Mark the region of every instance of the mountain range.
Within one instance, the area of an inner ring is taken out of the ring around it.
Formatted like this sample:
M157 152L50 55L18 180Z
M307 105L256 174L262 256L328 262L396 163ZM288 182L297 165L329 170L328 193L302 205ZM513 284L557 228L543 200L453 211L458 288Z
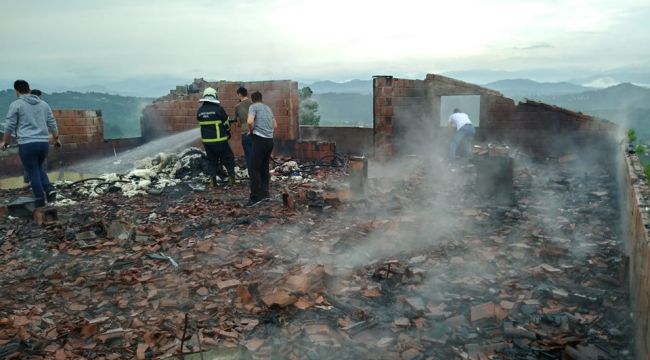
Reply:
M563 82L539 82L522 78L493 81L483 85L518 101L528 98L605 118L637 130L641 137L650 138L650 88L627 83L603 88L590 87L567 81ZM308 86L312 89L314 98L319 104L318 113L321 117L321 125L372 126L372 80L361 80L357 79L345 82L321 81L309 83L299 83L301 87ZM142 108L153 99L146 97L125 96L96 92L65 91L44 94L44 98L54 108L102 109L106 126L106 137L127 137L139 135L139 120ZM0 113L6 113L9 103L15 99L15 93L10 90L0 91ZM160 88L165 87L172 88L164 83L150 82L151 86ZM135 89L137 83L124 82L123 88Z
M507 79L484 84L483 86L499 91L506 96L518 101L526 99L531 99L540 101L612 120L627 127L634 128L641 134L646 134L650 139L650 88L643 87L629 83L624 83L604 88L589 87L569 82L538 82L528 79ZM347 82L339 83L324 81L308 84L314 92L314 98L320 103L319 110L322 125L347 125L372 126L372 80L355 80Z
M554 95L560 95L580 93L585 91L594 90L594 88L579 85L568 82L538 82L527 79L508 79L506 80L501 80L483 85L488 88L494 89L500 92L506 96L516 98Z
M299 83L300 88L307 86L311 88L313 92L317 94L330 93L347 93L368 94L372 94L373 90L373 84L372 80L365 80L356 79L344 82L336 82L328 80L309 83Z

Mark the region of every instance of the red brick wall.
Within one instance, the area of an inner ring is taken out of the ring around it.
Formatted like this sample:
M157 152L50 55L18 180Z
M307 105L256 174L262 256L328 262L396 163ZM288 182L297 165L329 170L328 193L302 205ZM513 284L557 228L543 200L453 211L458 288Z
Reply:
M294 153L294 157L302 160L315 161L320 160L328 156L333 155L336 151L336 145L334 142L330 142L318 140L299 140L295 142Z
M123 150L141 145L141 138L104 141L103 122L100 111L90 110L52 110L58 125L62 147L58 149L51 146L48 156L48 163L50 169L68 165L77 161L103 157L113 153L113 150ZM16 147L6 152L0 152L0 157L2 164L2 175L19 174L22 170L22 165L18 156Z
M157 100L144 110L143 133L148 140L179 132L197 127L196 114L203 89L209 86L218 89L218 94L221 104L232 119L235 115L234 108L239 102L236 95L236 89L241 86L247 88L249 95L255 91L260 91L263 96L263 102L270 106L278 123L278 128L275 133L277 154L293 147L293 143L299 138L298 107L298 89L297 82L287 81L231 82L222 81L216 82L207 82L197 79L194 83L200 93L187 94L182 87L176 90L172 90L170 94ZM232 137L229 144L237 156L243 155L238 124L233 124Z
M375 156L379 158L384 158L407 151L410 136L417 136L417 131L411 131L418 129L417 124L424 122L430 117L431 108L426 89L426 83L422 80L415 80L399 79L388 76L376 76L373 81L374 85L374 134Z
M312 126L300 125L300 136L301 140L317 140L331 142L336 145L336 151L341 154L348 155L363 155L367 157L373 155L373 128L363 127L331 126Z
M448 130L440 126L440 96L463 95L481 95L480 125L477 131L477 140L489 142L503 142L513 145L535 156L559 156L600 146L605 141L610 145L614 145L617 129L615 124L568 110L531 101L515 105L514 101L493 90L435 74L430 74L423 80L412 80L398 79L387 76L375 77L374 87L375 109L375 148L377 154L390 155L404 154L418 150L408 145L430 142L434 151L444 154L451 135Z
M73 153L92 150L102 147L104 141L103 132L103 121L98 111L90 110L52 110L57 121L62 147L58 153Z
M612 145L616 138L618 129L616 125L607 121L602 121L583 114L537 102L528 101L518 104L511 112L493 111L492 107L488 108L489 117L484 127L484 137L488 140L499 140L515 145L533 155L556 157L571 153L582 152L602 146L606 141ZM499 109L502 105L495 103L493 107Z

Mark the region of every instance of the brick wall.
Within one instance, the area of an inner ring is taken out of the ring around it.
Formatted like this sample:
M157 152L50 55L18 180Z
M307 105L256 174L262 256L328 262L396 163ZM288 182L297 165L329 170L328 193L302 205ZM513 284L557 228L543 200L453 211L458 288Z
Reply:
M332 155L336 152L336 144L332 142L317 140L299 140L295 142L293 153L293 157L305 161L303 160L313 161L322 160L322 159Z
M528 101L517 105L515 110L509 113L502 113L498 116L491 115L493 111L489 109L491 116L486 124L484 135L487 140L502 140L515 145L533 155L556 157L571 153L592 151L599 152L608 152L615 151L618 127L609 121L599 120L590 116L549 105L532 101Z
M480 95L480 125L477 131L477 140L488 142L504 142L515 146L532 155L542 157L548 156L555 157L576 152L583 152L588 149L598 151L611 151L615 145L618 129L615 124L575 112L541 103L530 101L518 104L496 91L443 76L430 74L423 80L412 80L398 79L387 76L375 77L374 86L375 110L375 150L382 154L405 154L418 151L414 146L424 143L432 145L426 150L445 154L452 134L445 128L440 126L440 109L442 96L466 95ZM603 147L606 142L609 146Z
M103 121L100 111L88 110L53 110L59 129L59 133L62 144L62 148L58 151L52 154L54 158L59 157L63 154L73 154L83 152L90 152L102 147L104 142Z
M104 141L103 121L100 110L53 110L59 130L62 147L58 148L51 147L48 156L49 169L53 169L71 164L78 161L101 157L111 154L115 151L123 150L135 147L141 144L141 138ZM13 146L9 151L0 152L0 158L2 162L2 173L8 175L22 173L22 165L17 153L17 147Z
M305 140L316 140L332 142L336 144L336 152L347 155L359 155L372 156L373 152L373 128L337 126L308 126L302 125L300 128L300 139Z
M630 258L629 269L629 283L633 312L633 317L636 329L636 354L638 359L650 359L650 249L648 229L650 225L650 217L647 209L650 208L650 188L639 159L634 155L626 158L624 162L624 182L623 187L627 210L624 217L627 221L623 226L625 237L627 241L626 248Z
M413 150L409 145L414 143L413 137L422 138L426 137L426 131L422 131L421 125L428 124L431 117L431 106L427 92L425 81L421 80L399 79L389 76L374 76L373 81L374 93L373 91L374 136L375 156L383 159L393 155L407 153Z
M203 89L210 87L218 89L218 94L221 104L232 119L235 115L234 108L239 102L236 95L236 89L241 86L247 88L249 94L259 90L263 96L263 102L270 106L278 123L278 128L275 132L276 145L274 152L278 154L291 155L299 136L298 109L298 89L297 82L285 80L278 81L234 82L221 81L215 82L207 82L202 79L195 79L191 86L196 92L189 94L186 87L178 87L168 95L159 99L144 109L143 126L143 136L148 140L179 132L197 127L196 114ZM243 151L241 145L239 125L233 123L232 136L230 143L231 147L236 156L243 156Z

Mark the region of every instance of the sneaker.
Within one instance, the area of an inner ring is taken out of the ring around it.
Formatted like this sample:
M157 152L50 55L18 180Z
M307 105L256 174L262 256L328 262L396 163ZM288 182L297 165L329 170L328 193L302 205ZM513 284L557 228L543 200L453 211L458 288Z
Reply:
M51 203L56 201L57 197L57 193L54 191L50 191L49 193L48 191L46 198L48 203Z
M45 200L41 198L37 198L35 202L35 206L36 208L40 208L45 207Z
M261 200L257 200L249 199L249 200L244 206L248 208L248 207L252 207L264 201L263 199Z

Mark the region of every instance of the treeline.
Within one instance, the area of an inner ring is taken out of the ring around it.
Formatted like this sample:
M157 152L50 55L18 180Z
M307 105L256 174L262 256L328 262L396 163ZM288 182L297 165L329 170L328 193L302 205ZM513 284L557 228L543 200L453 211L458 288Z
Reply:
M105 138L109 139L137 137L141 136L140 119L142 111L153 99L127 96L114 95L103 93L90 92L84 93L67 91L58 93L43 94L42 98L54 109L68 109L101 110L104 123ZM0 91L0 122L4 123L4 118L7 113L9 105L12 101L16 100L15 92L11 90Z

